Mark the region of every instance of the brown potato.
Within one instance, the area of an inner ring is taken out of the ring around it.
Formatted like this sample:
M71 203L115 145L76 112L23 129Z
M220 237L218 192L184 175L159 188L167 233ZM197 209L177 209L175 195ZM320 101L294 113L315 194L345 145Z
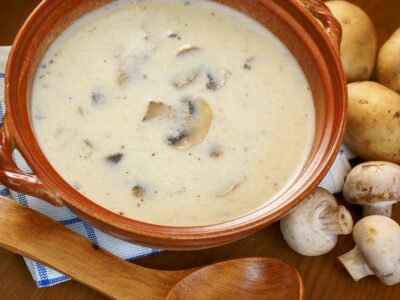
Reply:
M377 63L377 81L387 87L395 91L400 94L400 28L395 31L395 32L390 38L382 47L379 52Z
M373 24L371 20L363 10L354 4L344 1L328 1L326 4L340 23L342 27L343 33L340 52L341 60L345 71L346 77L348 82L368 80L371 78L375 64L377 49L377 35Z
M400 163L400 95L389 89L375 82L357 82L348 84L349 101L349 113L345 141L352 150L362 158L366 160L382 160Z

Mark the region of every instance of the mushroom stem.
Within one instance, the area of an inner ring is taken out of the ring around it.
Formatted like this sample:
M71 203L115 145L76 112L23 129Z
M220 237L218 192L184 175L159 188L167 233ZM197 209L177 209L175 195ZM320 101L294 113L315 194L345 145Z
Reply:
M320 225L321 223L321 230L327 233L334 235L347 234L351 233L353 226L353 222L352 217L350 213L344 206L340 206L336 207L326 205L324 209L322 209L319 215Z
M343 255L339 257L338 258L341 263L342 263L349 273L354 280L357 281L365 277L370 275L374 275L374 274L365 260L361 252L358 247L359 246L355 246L352 250Z
M384 216L391 217L392 211L392 205L397 201L385 201L385 202L367 205L363 205L363 215L364 217L372 215L380 215Z

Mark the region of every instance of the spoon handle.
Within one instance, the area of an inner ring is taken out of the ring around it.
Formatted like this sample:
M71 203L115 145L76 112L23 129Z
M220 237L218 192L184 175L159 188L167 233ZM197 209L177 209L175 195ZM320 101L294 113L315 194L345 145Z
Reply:
M176 271L172 272L152 270L127 262L100 248L78 234L45 216L29 208L22 206L11 200L0 196L0 247L32 259L53 268L94 289L109 297L117 299L164 299L168 292L177 282L191 271Z

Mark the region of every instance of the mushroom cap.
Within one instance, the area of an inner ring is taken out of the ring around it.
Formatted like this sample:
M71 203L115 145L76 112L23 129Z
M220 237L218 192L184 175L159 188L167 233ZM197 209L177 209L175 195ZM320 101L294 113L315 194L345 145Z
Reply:
M400 282L400 226L394 221L388 217L377 215L373 215L362 219L354 226L353 235L355 242L359 248L370 268L379 279L386 285L392 285Z
M338 205L335 197L323 188L316 188L308 197L299 204L286 216L280 221L280 226L282 234L285 240L292 249L301 254L307 256L317 256L327 253L334 248L337 242L337 235L332 235L325 232L320 229L320 223L318 211L324 208L326 204L332 207L337 207Z
M400 166L394 163L382 161L372 161L360 164L350 171L346 179L343 190L343 196L348 203L361 205L372 204L379 202L400 201Z

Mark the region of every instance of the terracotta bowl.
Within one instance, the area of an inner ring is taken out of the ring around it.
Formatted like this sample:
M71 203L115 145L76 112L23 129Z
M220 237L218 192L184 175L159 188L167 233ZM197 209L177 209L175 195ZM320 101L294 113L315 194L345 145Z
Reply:
M337 54L341 31L340 26L320 0L216 0L249 15L264 25L279 37L293 53L303 68L313 92L316 112L316 131L312 150L300 174L284 192L274 200L267 203L261 208L235 220L215 225L195 227L171 227L149 224L126 218L101 207L76 191L65 181L49 163L38 145L32 128L30 108L32 81L42 57L52 41L73 21L89 11L111 1L109 0L44 0L31 15L20 30L13 45L6 72L5 96L7 110L0 133L0 181L15 191L35 196L58 206L67 206L86 221L104 231L120 238L140 244L169 249L196 249L210 247L230 242L244 237L278 220L304 198L321 180L333 162L340 147L344 130L347 110L346 85L339 58ZM18 149L32 169L32 174L23 173L16 166L12 159L12 149Z

